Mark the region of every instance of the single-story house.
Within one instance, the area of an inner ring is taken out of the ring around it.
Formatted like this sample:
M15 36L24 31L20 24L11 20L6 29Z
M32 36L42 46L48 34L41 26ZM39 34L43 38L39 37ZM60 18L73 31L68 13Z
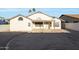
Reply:
M19 15L16 16L11 18L10 21L10 31L19 31L32 32L34 29L41 30L41 29L46 30L47 29L48 30L52 29L51 30L55 29L53 30L57 29L61 29L61 20L59 18L55 18L46 14L45 14L41 12L36 12L27 16Z
M65 23L78 23L79 21L79 14L63 14L65 15L61 15L59 18L64 20Z

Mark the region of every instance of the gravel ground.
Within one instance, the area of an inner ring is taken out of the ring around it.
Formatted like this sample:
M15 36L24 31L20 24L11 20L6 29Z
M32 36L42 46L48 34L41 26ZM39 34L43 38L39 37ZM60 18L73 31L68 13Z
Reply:
M26 33L22 32L1 32L0 35L0 49L16 50L78 50L79 48L79 34L78 36L79 32L77 31L70 31L70 33L28 33L24 32Z

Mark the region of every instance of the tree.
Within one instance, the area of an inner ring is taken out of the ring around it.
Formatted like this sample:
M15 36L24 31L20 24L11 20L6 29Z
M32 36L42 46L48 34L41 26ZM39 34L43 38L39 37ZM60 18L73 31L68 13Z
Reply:
M31 9L33 10L31 11L36 12L36 9L34 8Z
M28 13L32 14L32 13L36 12L36 9L34 8L30 9L29 9Z
M4 20L5 18L0 16L0 20Z
M33 10L29 9L28 13L31 13L32 11Z

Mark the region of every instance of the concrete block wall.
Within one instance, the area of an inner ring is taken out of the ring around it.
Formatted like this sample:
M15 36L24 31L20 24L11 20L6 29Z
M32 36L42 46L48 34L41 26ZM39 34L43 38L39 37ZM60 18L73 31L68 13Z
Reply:
M79 23L65 23L65 28L68 29L72 30L79 31Z

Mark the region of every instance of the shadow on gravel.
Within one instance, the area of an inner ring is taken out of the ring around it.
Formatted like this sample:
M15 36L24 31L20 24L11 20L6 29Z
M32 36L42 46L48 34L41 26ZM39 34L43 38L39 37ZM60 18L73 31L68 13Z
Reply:
M0 32L0 50L6 50L4 49L13 50L78 50L79 48L79 32L78 31L69 30L67 30L71 32L69 33L33 33L19 32ZM9 44L8 45L8 46L5 45Z

